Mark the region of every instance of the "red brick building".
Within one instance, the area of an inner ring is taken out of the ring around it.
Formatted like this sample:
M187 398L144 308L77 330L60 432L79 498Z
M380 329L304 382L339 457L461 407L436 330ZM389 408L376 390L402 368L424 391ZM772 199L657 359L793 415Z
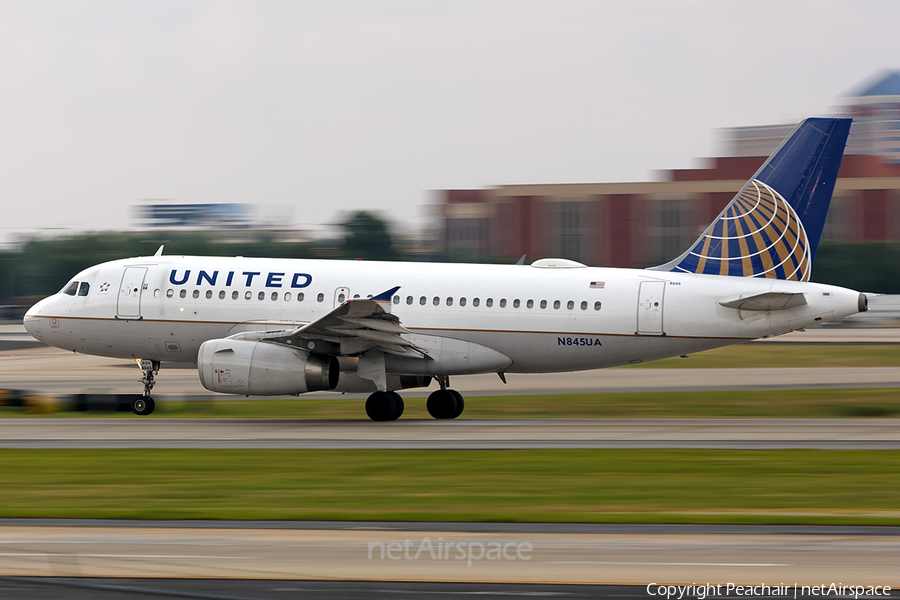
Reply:
M444 247L450 258L516 260L524 253L529 260L550 256L568 258L596 266L645 267L665 262L681 254L719 213L794 126L789 124L729 129L725 133L729 156L713 159L709 167L664 172L663 181L636 183L514 185L478 190L449 190L440 192ZM883 241L900 242L900 72L887 71L842 100L845 114L854 119L822 240L845 242Z
M763 163L764 157L728 157L714 159L709 168L668 171L660 182L538 185L513 185L477 190L442 190L443 241L451 259L505 259L513 262L525 253L529 261L548 256L568 258L596 266L645 267L665 262L685 251ZM846 242L881 240L900 242L900 165L874 156L844 156L822 240Z

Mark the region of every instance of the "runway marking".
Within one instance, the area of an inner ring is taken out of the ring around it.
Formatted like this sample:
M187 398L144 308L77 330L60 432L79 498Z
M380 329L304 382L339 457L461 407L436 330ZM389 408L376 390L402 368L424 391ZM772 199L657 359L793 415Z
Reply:
M69 556L99 558L129 558L152 559L219 559L252 560L258 557L224 556L181 555L155 555L137 554L133 555L123 554L100 554L69 552L50 553L44 552L35 552L31 553L26 552L22 553L0 553L0 557L52 557Z
M778 563L716 563L694 562L653 562L609 561L548 561L557 564L585 564L608 565L629 565L652 566L698 566L751 567L786 567L793 566L792 564Z

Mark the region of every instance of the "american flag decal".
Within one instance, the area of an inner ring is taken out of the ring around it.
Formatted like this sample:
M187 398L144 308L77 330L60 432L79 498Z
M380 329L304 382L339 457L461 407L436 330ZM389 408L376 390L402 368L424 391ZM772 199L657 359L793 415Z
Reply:
M599 281L593 281L595 282L591 282L589 288L592 289L604 289L605 286L605 282Z

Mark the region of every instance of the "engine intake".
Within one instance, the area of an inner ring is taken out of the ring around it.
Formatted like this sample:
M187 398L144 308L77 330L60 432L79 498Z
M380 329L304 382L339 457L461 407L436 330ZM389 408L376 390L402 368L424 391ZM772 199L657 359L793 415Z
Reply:
M214 392L246 395L295 395L312 391L332 390L337 386L340 375L339 363L335 357L310 353L306 351L268 342L228 339L215 339L202 343L198 355L198 370L201 383L206 389Z

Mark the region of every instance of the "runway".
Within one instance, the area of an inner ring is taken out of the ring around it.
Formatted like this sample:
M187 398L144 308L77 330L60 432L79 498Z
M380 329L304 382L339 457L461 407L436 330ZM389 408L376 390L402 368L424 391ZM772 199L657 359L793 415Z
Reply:
M168 578L172 577L256 580L327 580L549 584L687 584L698 583L758 585L827 585L832 582L847 585L900 585L896 557L900 549L900 528L838 527L668 526L513 524L409 524L334 522L325 528L316 523L271 524L267 523L130 523L52 522L45 526L7 520L0 527L0 575L9 576Z
M185 448L282 449L493 449L594 448L819 449L900 449L900 419L584 419L462 420L450 421L424 420L402 420L390 423L374 423L368 420L186 419L78 418L0 419L0 448Z
M452 378L452 386L467 396L483 395L677 391L900 387L900 366L894 367L801 368L627 369L607 369L567 373L539 374L508 374L506 385L494 374L460 376ZM140 393L142 386L138 383L141 373L135 364L126 360L81 355L43 346L0 352L0 387L27 390L39 395L61 396L78 393ZM163 364L153 395L160 399L181 399L226 398L203 389L192 364ZM414 398L424 397L437 386L432 384L431 389L403 390L404 397ZM336 398L336 393L310 393L301 398ZM364 399L366 394L349 395Z
M513 584L495 583L382 581L268 580L139 578L0 577L0 597L23 598L30 600L144 600L148 598L194 598L200 600L317 600L395 600L399 598L440 598L444 600L468 600L474 596L480 599L507 599L520 597L574 600L604 598L631 599L647 595L643 586L624 586L560 584Z
M647 597L647 583L779 584L820 585L829 583L900 586L896 557L900 555L900 527L864 527L415 523L140 522L0 520L0 594L33 598L137 598L146 597L261 598L534 597ZM393 423L373 423L367 420L285 420L167 419L151 417L0 419L0 448L228 448L343 449L692 448L753 449L783 448L900 449L900 419L730 419L460 420L452 422L403 419ZM505 387L495 375L454 377L454 386L468 396L519 393L666 391L848 387L900 387L900 367L852 369L620 369L553 375L511 375ZM127 361L90 357L12 340L0 355L0 385L59 395L77 392L125 393L138 391L138 368ZM155 395L161 399L216 397L201 388L194 368L164 365ZM867 343L859 333L821 332L811 343ZM877 343L899 343L897 330L876 335ZM8 577L53 577L53 588L29 580ZM427 392L408 390L405 397L423 397ZM783 343L810 343L786 336Z

